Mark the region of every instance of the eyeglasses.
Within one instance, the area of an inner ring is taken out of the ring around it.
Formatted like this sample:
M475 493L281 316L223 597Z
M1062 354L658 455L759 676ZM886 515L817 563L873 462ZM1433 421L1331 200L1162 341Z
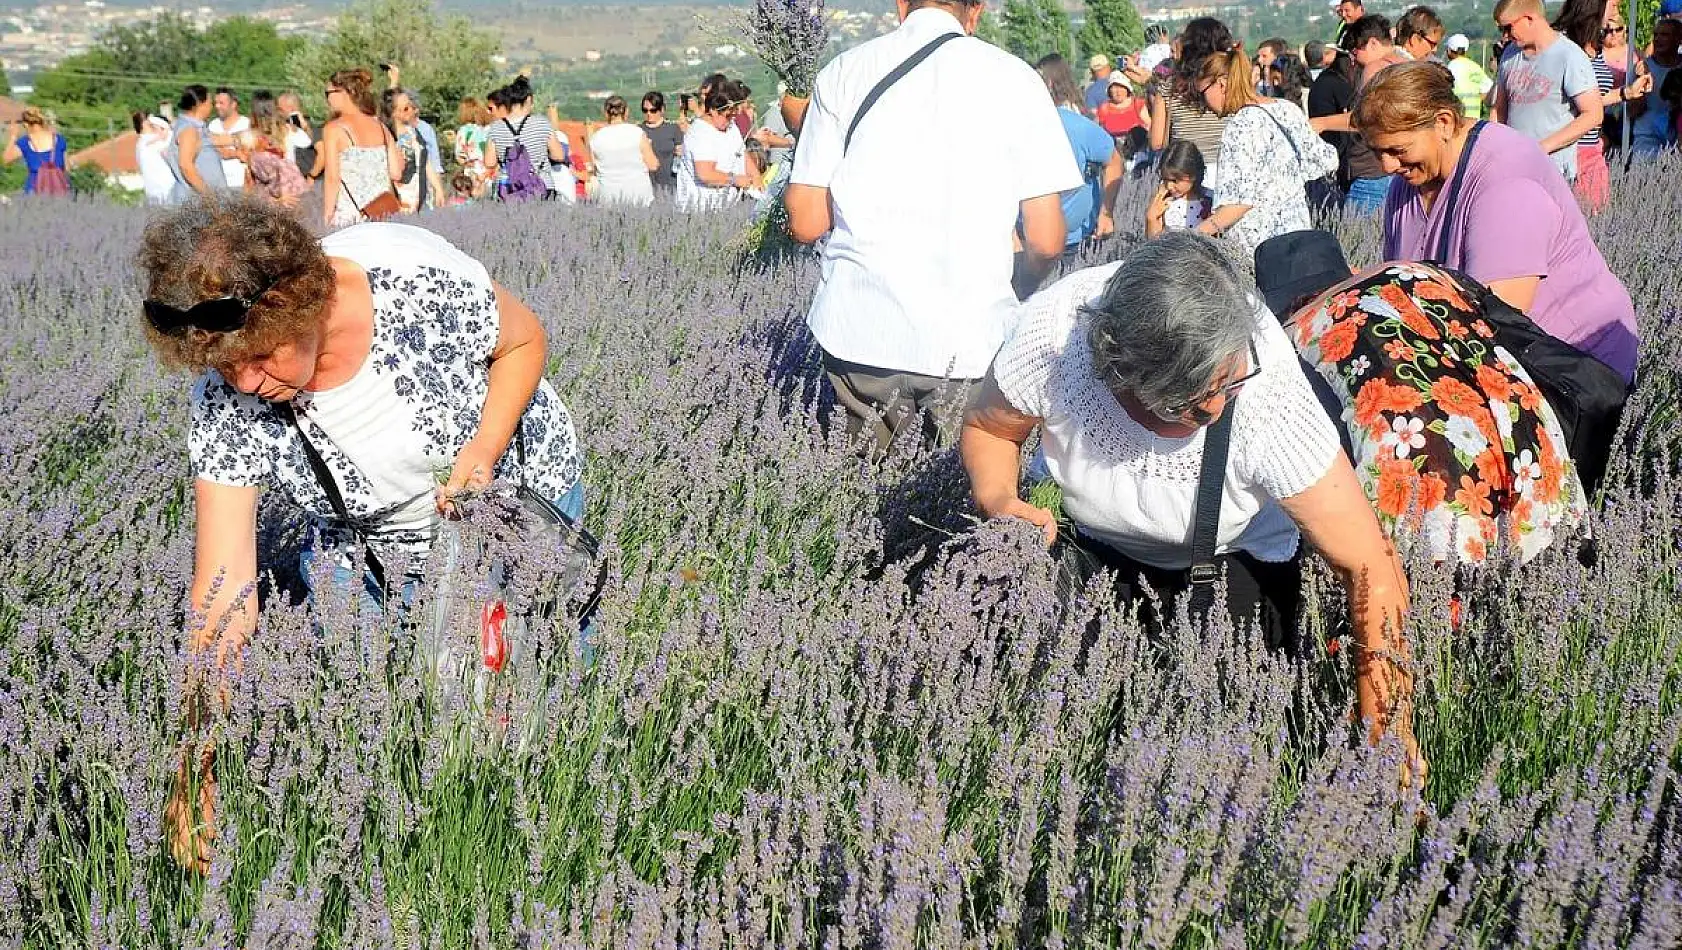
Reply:
M1243 376L1213 388L1182 403L1172 404L1162 407L1161 412L1172 421L1188 416L1200 425L1213 421L1214 416L1202 408L1207 403L1220 395L1231 396L1239 392L1246 383L1260 375L1261 369L1258 352L1252 340L1248 349L1251 371Z
M179 335L192 328L214 333L230 333L243 329L247 322L250 309L274 286L272 282L252 297L224 296L202 301L188 308L183 309L149 299L144 302L144 314L153 329L163 335Z
M1219 85L1223 85L1227 82L1227 78L1223 76L1212 80L1198 89L1199 93L1203 94Z

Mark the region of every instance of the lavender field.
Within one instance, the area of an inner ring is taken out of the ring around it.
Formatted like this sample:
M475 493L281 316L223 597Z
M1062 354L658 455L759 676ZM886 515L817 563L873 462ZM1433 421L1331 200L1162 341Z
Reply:
M802 316L818 274L810 260L738 267L739 218L683 219L668 211L488 207L422 219L481 259L547 320L554 379L587 447L588 524L602 539L608 578L587 665L569 617L555 618L531 653L477 695L405 658L408 629L333 602L300 607L278 576L225 708L190 732L183 724L181 641L193 522L185 448L188 380L159 373L144 350L131 260L146 213L96 204L14 202L0 211L0 946L30 947L1149 947L1675 947L1682 943L1682 497L1680 167L1675 163L1616 181L1614 206L1592 226L1637 301L1646 346L1623 453L1593 525L1599 557L1586 567L1574 547L1465 575L1459 624L1450 619L1451 572L1415 563L1410 633L1419 673L1418 736L1433 768L1423 790L1399 791L1396 747L1367 748L1348 719L1351 651L1337 649L1341 593L1324 571L1310 578L1309 648L1298 661L1267 652L1247 632L1179 626L1153 640L1099 596L1071 615L1058 610L1049 559L1027 524L977 524L952 451L867 463L823 426L830 413ZM221 812L214 860L205 876L182 872L164 847L163 812L184 740L217 742ZM284 505L265 504L263 530L279 550L295 528ZM1349 226L1347 244L1359 264L1377 251L1372 225ZM478 624L459 611L454 638L476 652Z

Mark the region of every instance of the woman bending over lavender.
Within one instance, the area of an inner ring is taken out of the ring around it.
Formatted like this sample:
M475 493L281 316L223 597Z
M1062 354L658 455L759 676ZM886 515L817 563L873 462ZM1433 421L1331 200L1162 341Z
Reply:
M1031 298L1014 335L1001 349L962 430L961 453L978 507L990 517L1019 517L1041 526L1077 585L1101 567L1115 571L1123 597L1149 614L1149 594L1214 598L1215 581L1225 575L1228 611L1237 623L1257 623L1270 643L1289 649L1297 632L1302 538L1312 544L1339 574L1348 590L1358 654L1358 708L1377 734L1393 723L1419 763L1411 738L1410 676L1397 660L1407 652L1399 630L1408 604L1407 579L1343 453L1332 422L1315 397L1279 324L1247 288L1214 241L1193 231L1171 231L1135 249L1125 261L1075 273ZM1053 515L1019 496L1020 448L1038 428L1047 470L1060 487L1075 537L1060 538ZM1202 511L1199 497L1207 464L1216 504ZM1200 532L1210 545L1206 557L1195 550ZM1206 533L1193 530L1205 518L1216 528Z
M258 564L256 518L260 486L276 485L313 523L302 575L309 584L322 572L307 569L316 552L332 560L331 580L377 605L404 586L425 555L451 495L498 479L524 482L575 519L581 514L580 456L570 416L543 374L546 338L533 312L490 277L483 265L427 230L390 223L359 224L318 240L286 211L243 198L196 201L148 226L137 263L146 283L145 332L162 363L201 372L193 390L189 450L197 515L189 650L217 649L218 663L239 650L255 629ZM209 813L187 822L175 811L172 834L178 856L191 865L204 863Z

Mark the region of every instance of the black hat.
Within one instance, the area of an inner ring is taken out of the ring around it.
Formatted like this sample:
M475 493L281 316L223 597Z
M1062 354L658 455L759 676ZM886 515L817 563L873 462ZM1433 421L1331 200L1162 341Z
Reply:
M1264 241L1255 251L1255 272L1257 287L1271 311L1282 321L1289 317L1293 304L1305 297L1316 295L1349 278L1352 273L1336 237L1326 231L1304 230L1280 235Z

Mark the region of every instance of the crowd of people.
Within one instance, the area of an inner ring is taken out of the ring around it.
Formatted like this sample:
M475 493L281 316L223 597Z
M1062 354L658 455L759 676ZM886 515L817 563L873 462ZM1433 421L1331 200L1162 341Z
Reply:
M442 207L457 207L481 201L547 200L647 206L663 193L688 210L709 210L760 197L794 142L776 110L759 124L748 85L719 73L707 77L695 94L683 93L678 115L668 120L665 94L651 90L640 99L641 122L632 122L628 100L616 95L604 99L600 121L584 123L584 142L572 142L554 106L538 112L530 80L523 75L479 98L464 98L456 110L457 127L441 134L420 114L421 96L402 85L398 66L383 63L384 89L369 69L345 69L330 76L321 94L328 118L318 129L305 112L299 93L256 91L247 116L237 90L189 84L175 103L163 103L156 114L133 113L136 159L148 204L176 206L196 197L241 193L296 211L307 199L320 202L322 221L336 227ZM39 117L26 134L14 128L6 161L25 158L31 170L27 191L61 192L36 188L36 169L53 165L46 120ZM63 168L63 138L58 136L57 168Z
M1257 625L1274 648L1296 651L1304 540L1336 571L1347 590L1360 715L1407 742L1415 775L1426 763L1411 741L1405 616L1410 590L1399 547L1451 565L1576 543L1636 371L1637 329L1630 296L1603 260L1588 229L1583 136L1598 126L1612 91L1633 106L1658 79L1600 89L1584 48L1546 22L1537 0L1499 0L1493 21L1511 41L1489 86L1454 61L1465 53L1430 10L1417 6L1390 23L1344 0L1337 46L1261 43L1253 59L1220 21L1203 17L1121 61L1093 58L1085 89L1060 55L1029 64L973 37L983 6L971 0L911 0L899 29L841 54L819 72L810 100L784 101L782 129L759 128L744 84L714 75L666 122L659 93L644 96L639 130L624 99L609 99L582 170L522 79L463 106L452 189L463 200L552 198L591 173L600 199L644 204L662 187L687 211L709 211L755 193L779 164L790 237L819 247L823 276L806 318L845 431L880 456L917 428L928 445L955 441L980 512L1038 524L1073 598L1103 569L1150 625L1164 596ZM150 224L141 254L147 335L163 361L199 371L189 446L198 508L194 648L243 643L256 619L245 597L258 567L254 518L260 484L278 483L314 520L336 582L380 605L407 581L355 571L361 546L395 565L422 551L456 493L498 479L521 482L575 520L583 511L579 439L544 370L544 333L531 311L468 256L426 230L373 219L438 200L437 141L396 82L379 97L366 70L337 72L324 90L335 117L314 137L281 102L257 106L242 129L236 102L188 88L164 155L176 199L207 194ZM1161 177L1145 213L1146 240L1121 258L1041 284L1083 244L1115 230L1116 187L1131 163ZM1315 216L1336 206L1381 216L1385 261L1356 273ZM271 190L308 138L331 236L319 240L290 213L299 197ZM1022 453L1037 434L1037 468L1061 490L1064 521L1022 497ZM264 200L225 200L234 161ZM1232 256L1254 261L1253 282Z

